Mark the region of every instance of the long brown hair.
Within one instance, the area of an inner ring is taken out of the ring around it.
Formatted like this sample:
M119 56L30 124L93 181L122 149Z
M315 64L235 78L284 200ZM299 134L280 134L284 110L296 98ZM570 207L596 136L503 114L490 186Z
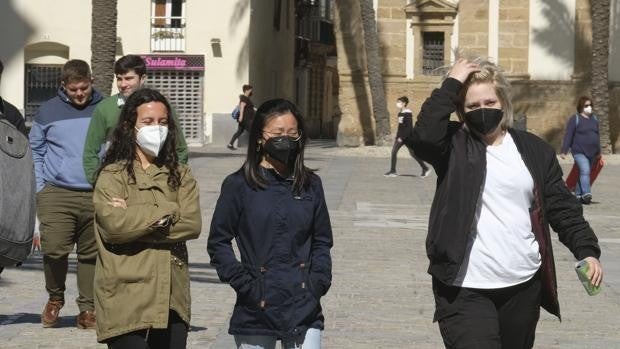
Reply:
M166 107L168 118L168 134L160 152L153 163L159 167L164 166L169 170L168 184L174 191L180 186L180 175L178 169L178 156L176 152L177 126L171 112L171 108L166 98L156 90L148 88L142 88L133 93L127 100L122 109L118 123L112 134L110 146L106 153L101 165L97 172L97 178L105 166L118 162L122 162L124 168L127 172L132 183L135 183L135 176L133 164L136 159L136 148L135 129L137 118L137 108L143 104L154 102L160 102Z

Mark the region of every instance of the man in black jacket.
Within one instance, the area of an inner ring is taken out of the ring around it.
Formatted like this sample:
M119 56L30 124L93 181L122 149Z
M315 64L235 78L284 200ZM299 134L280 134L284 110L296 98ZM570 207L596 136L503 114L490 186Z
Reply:
M25 125L24 119L22 115L16 107L10 103L6 101L0 96L0 118L5 118L15 126L16 128L27 136L27 129ZM0 61L0 83L1 81L2 74L4 67L2 61Z
M474 60L460 59L452 68L449 75L424 103L413 133L415 153L433 166L438 177L436 192L431 209L426 246L436 305L434 320L438 322L446 348L477 348L525 349L533 346L540 307L560 317L557 287L549 225L557 232L560 241L569 248L575 258L588 262L590 282L597 286L601 284L603 272L599 261L600 251L595 234L584 219L581 205L567 189L553 148L533 134L512 129L512 105L509 95L510 85L497 66L489 61L478 58ZM461 122L450 121L450 116L455 111Z

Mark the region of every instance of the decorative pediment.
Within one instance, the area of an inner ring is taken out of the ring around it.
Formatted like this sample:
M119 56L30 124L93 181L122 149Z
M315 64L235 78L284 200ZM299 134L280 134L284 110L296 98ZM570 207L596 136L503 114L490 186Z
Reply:
M452 1L448 0L414 0L404 8L405 13L409 16L419 16L440 15L438 14L455 16L458 8L458 4Z

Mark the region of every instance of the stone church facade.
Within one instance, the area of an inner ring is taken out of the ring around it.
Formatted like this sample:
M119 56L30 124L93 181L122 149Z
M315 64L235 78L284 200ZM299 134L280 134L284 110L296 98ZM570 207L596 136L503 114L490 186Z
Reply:
M397 127L395 100L402 95L408 96L411 101L410 106L415 114L433 89L438 87L449 65L454 62L456 49L467 54L488 57L499 64L512 82L516 124L540 136L559 149L567 119L574 113L577 99L582 95L590 95L589 75L591 51L591 29L589 0L375 0L377 26L382 60L384 82L392 129ZM365 55L358 0L335 1L335 28L337 44L339 83L338 103L340 118L337 131L337 143L342 146L356 146L373 143L374 122L365 66ZM609 111L612 147L620 149L620 66L612 63L620 61L620 27L612 24L610 30L610 49L609 70L610 92ZM620 19L620 3L612 1L610 23Z

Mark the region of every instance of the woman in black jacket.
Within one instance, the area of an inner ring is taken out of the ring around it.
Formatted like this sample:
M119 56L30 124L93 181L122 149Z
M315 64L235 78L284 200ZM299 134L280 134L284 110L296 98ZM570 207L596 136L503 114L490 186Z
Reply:
M212 220L208 246L208 252L221 280L229 283L237 293L237 299L230 322L229 333L234 335L238 347L274 348L277 340L282 340L283 348L292 348L303 343L303 348L320 348L320 337L324 320L319 299L325 295L331 284L331 263L332 231L320 178L304 165L304 146L307 139L301 114L293 103L282 99L266 101L258 109L250 131L247 158L242 168L224 180ZM241 255L240 263L236 258L231 245L234 237Z
M429 272L433 277L433 288L436 305L434 320L438 322L446 348L532 348L540 306L560 317L549 225L557 232L561 242L568 247L577 259L585 259L590 267L589 276L592 283L599 286L603 273L599 260L600 252L596 236L583 217L581 205L565 186L555 152L547 143L532 134L512 129L512 108L509 83L496 65L480 58L472 60L459 59L439 89L435 89L423 105L413 133L414 150L422 159L432 164L438 177L436 193L431 209L426 247L430 261ZM457 112L460 122L449 121L452 112Z

